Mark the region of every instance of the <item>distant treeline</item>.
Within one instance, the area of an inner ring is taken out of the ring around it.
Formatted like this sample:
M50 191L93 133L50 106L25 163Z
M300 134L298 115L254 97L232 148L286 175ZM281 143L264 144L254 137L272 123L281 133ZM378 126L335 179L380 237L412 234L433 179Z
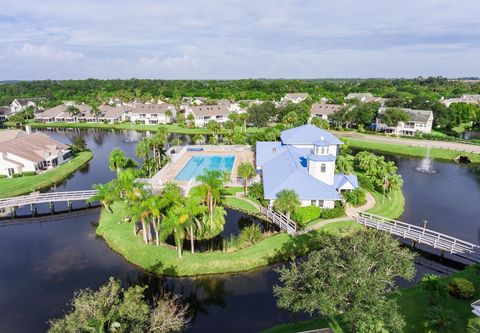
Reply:
M0 84L0 105L9 105L14 98L29 97L47 97L50 105L55 105L64 100L70 100L87 103L94 101L98 103L105 102L111 97L119 97L126 101L137 99L142 100L149 100L153 98L169 98L174 104L179 102L182 96L195 97L199 96L214 99L221 99L242 100L247 99L278 100L288 92L308 92L314 101L326 97L338 102L343 101L344 96L352 92L369 92L377 96L396 99L409 100L419 97L425 100L437 100L442 96L446 98L455 97L465 93L472 94L480 94L480 83L450 80L442 77L431 77L427 78L405 79L333 79L303 80L271 79L217 80L152 80L140 79L118 80L98 80L94 79L55 81L51 80L37 81L22 81Z

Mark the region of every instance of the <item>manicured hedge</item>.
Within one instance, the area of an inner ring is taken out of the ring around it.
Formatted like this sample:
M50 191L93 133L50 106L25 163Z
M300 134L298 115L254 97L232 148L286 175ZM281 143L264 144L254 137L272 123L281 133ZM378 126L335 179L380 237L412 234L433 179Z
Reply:
M321 213L321 209L319 207L315 206L307 206L303 207L298 207L292 215L292 219L298 223L301 224L305 224L309 222L317 219L320 218Z

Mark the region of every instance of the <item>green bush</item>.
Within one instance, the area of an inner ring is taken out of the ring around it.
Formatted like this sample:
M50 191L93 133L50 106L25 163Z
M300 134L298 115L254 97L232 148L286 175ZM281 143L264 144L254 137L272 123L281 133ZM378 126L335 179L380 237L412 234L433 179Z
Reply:
M475 317L477 318L472 318L468 320L468 322L466 332L469 333L480 333L480 317Z
M306 206L302 207L298 207L292 215L293 216L291 216L293 220L300 224L305 224L309 222L317 219L320 218L321 210L319 207L315 206Z
M472 282L466 279L462 278L454 278L449 282L448 287L449 294L457 298L467 299L471 298L475 294L475 290L474 286Z
M366 200L366 193L364 189L360 188L357 188L359 189L349 191L345 191L341 194L346 201L348 203L354 206L359 206L365 204Z
M12 178L18 178L22 177L22 174L16 173L12 175Z
M256 224L250 224L252 225L246 227L242 229L238 237L238 242L239 248L243 248L254 245L256 243L260 240L262 239L262 233L258 225Z
M36 172L34 171L26 171L28 172L23 172L23 176L32 176L36 175Z
M7 178L7 175L0 175L0 179L5 178Z
M344 209L340 206L338 206L332 209L321 209L321 212L320 217L323 219L329 219L339 217L343 215L344 215Z

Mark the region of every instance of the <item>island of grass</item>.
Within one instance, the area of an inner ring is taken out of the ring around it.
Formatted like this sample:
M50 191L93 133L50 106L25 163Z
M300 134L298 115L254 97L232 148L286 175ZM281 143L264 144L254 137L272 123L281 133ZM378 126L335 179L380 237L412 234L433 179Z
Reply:
M344 221L331 224L312 232L297 236L290 236L284 232L268 237L249 247L232 252L219 251L196 253L192 254L185 251L182 258L178 258L176 248L166 245L155 246L144 244L140 236L132 237L132 227L130 223L122 222L124 217L123 202L117 202L112 206L113 214L103 209L100 218L97 234L103 237L111 249L125 257L128 261L140 267L149 272L160 275L175 276L190 276L225 273L231 273L251 270L257 268L267 266L276 262L283 261L309 252L315 249L315 241L320 232L347 232L351 228L362 227L351 221Z
M4 178L0 179L0 198L16 196L27 194L31 192L46 189L64 180L91 160L93 156L92 152L88 151L84 151L79 153L69 161L53 169L41 174L16 178Z

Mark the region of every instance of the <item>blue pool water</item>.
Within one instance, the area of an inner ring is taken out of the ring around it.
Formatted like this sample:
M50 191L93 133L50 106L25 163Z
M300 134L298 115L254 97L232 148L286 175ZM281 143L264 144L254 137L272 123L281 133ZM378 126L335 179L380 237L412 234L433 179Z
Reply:
M181 171L177 174L176 179L179 180L188 180L196 178L199 175L203 174L205 170L215 170L226 171L231 172L235 161L235 156L229 155L225 156L211 155L200 155L196 156L192 156L188 162Z

